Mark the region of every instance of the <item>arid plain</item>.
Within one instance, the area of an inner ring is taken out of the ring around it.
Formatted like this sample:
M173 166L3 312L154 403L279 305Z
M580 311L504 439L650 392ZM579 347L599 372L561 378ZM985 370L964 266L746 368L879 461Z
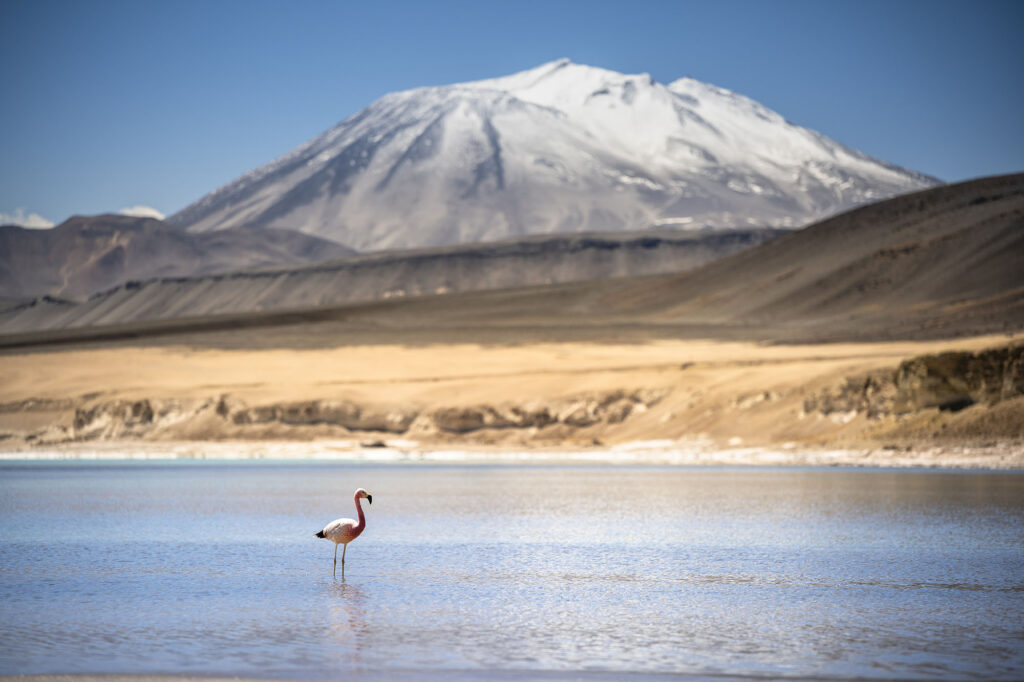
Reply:
M131 345L10 353L0 358L5 381L0 389L0 425L7 450L61 444L62 452L93 449L96 440L338 440L355 450L384 444L406 449L494 446L552 449L611 446L640 441L660 441L660 449L688 449L699 443L718 449L743 449L731 456L754 463L764 458L755 448L789 452L794 462L806 461L802 450L851 450L841 461L868 463L969 464L1006 467L1024 466L1021 426L1024 401L1018 397L995 406L977 405L955 412L935 406L901 415L873 413L863 390L865 377L890 375L905 358L953 350L974 351L1007 345L1007 338L990 336L948 341L779 345L687 339L625 343L549 342L502 344L355 345L330 348L222 348L193 345ZM858 398L841 397L850 383L855 384Z

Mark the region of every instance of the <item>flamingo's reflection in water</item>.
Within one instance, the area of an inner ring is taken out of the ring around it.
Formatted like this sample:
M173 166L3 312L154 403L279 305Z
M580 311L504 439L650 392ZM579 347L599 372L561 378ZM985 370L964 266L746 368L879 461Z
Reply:
M328 583L327 587L328 595L327 599L331 637L337 648L337 662L349 666L358 666L361 662L361 652L365 642L367 627L367 592L358 585L347 583L343 577L341 581Z

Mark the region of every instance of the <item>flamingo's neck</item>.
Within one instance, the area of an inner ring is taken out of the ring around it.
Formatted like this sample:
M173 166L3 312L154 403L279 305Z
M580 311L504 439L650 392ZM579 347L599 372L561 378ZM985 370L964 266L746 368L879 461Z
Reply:
M357 528L362 529L365 525L365 519L363 511L360 503L360 499L357 495L354 499L357 512Z

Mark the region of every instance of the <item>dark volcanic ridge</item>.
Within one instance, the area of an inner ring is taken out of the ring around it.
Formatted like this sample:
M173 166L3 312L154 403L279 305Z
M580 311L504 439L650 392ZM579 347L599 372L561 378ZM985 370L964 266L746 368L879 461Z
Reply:
M69 299L84 298L132 280L166 277L200 276L260 266L279 266L307 264L353 255L354 250L328 240L285 229L251 230L240 228L219 231L213 234L191 234L156 219L111 214L94 216L75 216L50 230L27 229L11 225L0 227L0 301L15 303L41 296Z
M655 274L687 270L778 236L784 231L766 229L717 231L536 236L520 240L400 252L373 253L302 268L267 268L201 277L171 277L129 282L79 303L52 298L40 299L0 315L0 330L7 333L225 315L318 308L420 296Z

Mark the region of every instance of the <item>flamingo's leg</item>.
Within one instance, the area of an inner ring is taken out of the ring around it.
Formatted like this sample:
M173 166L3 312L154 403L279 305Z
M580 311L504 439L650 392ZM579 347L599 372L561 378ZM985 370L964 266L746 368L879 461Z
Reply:
M345 553L347 550L347 542L344 546L342 560L343 571L344 571L345 557Z
M337 559L337 543L335 547L334 562L334 574L336 577Z

